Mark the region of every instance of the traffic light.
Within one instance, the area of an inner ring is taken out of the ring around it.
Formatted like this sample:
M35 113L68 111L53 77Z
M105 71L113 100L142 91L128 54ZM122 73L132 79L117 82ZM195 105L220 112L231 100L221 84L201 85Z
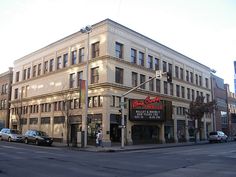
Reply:
M172 80L172 73L171 72L167 72L167 82L170 82L171 84Z

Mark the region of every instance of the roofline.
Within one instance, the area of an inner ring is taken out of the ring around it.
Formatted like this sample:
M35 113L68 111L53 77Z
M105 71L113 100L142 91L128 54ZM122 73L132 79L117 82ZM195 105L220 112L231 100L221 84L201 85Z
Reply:
M211 68L191 58L186 56L179 52L156 41L138 32L123 25L119 23L108 18L106 19L105 19L92 25L92 27L96 26L105 22L110 22L122 27L132 32L137 34L138 35L147 39L165 48L168 50L173 52L194 62L195 62L205 67L210 70L211 70ZM38 53L39 52L55 45L63 41L68 40L74 36L82 32L78 31L74 33L65 37L48 45L37 50L18 59L14 61L14 63L19 61L25 58L26 57L28 57Z

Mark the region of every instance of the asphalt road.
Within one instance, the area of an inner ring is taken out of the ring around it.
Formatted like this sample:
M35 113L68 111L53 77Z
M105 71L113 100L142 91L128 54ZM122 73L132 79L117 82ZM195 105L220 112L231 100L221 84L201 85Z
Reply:
M171 177L236 177L236 142L213 144L208 144L193 146L178 147L158 149L117 152L90 152L71 150L64 147L52 147L29 145L17 143L0 142L0 177L99 177Z

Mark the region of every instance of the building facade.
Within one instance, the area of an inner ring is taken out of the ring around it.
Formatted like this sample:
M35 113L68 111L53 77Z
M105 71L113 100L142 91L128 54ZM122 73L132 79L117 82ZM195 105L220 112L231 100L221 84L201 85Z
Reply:
M155 76L155 71L160 70L164 73L171 72L173 77L171 83L167 82L166 77L152 80L126 96L124 105L125 123L125 144L158 143L188 141L193 135L194 122L188 119L184 112L188 110L189 103L199 95L205 96L207 101L211 101L211 81L210 68L175 51L155 41L109 19L107 19L92 26L92 31L89 35L78 32L34 52L15 61L12 90L11 121L11 126L20 129L24 132L28 129L39 129L45 131L55 139L72 142L78 138L79 133L85 131L87 126L88 144L94 144L96 132L101 129L103 133L103 144L109 146L113 143L121 141L121 126L120 102L122 94ZM199 139L206 139L208 131L213 130L212 115L207 115L202 120L202 130ZM84 96L82 86L87 77L86 72L86 61L89 48L88 85L88 107L87 118L85 118L85 111Z
M13 75L13 70L12 68L8 68L10 69L6 72L0 74L0 87L1 91L0 100L0 129L4 127L9 127L10 113L9 108L11 97L11 87Z

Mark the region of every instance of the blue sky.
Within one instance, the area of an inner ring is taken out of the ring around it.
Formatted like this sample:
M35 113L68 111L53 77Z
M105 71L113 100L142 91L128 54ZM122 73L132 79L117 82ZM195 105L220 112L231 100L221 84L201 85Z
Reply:
M233 61L236 60L236 0L85 0L0 0L0 40L1 58L0 73L8 70L8 67L13 66L13 61L47 45L78 31L84 26L93 24L105 19L109 18L173 49L217 71L216 75L224 79L226 83L230 84L231 91L234 91L233 82L234 76Z

